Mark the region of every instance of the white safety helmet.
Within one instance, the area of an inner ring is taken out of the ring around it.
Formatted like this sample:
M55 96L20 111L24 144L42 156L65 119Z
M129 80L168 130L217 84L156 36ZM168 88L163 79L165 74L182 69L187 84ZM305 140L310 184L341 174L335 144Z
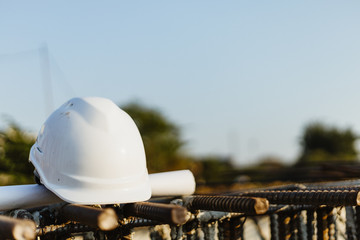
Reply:
M146 164L144 146L139 132L131 117L110 100L97 97L89 97L87 98L73 98L52 113L40 129L36 142L31 149L29 158L39 175L41 183L63 200L68 202L82 204L106 204L136 202L148 200L152 194Z

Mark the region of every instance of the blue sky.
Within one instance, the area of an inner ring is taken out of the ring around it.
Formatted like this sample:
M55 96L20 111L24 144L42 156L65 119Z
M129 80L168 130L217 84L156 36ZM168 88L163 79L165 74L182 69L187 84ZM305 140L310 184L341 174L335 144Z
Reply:
M57 1L0 1L0 78L2 90L0 96L0 114L10 116L25 128L36 133L51 110L44 101L46 93L52 92L52 110L73 96L97 96L106 97L120 104L135 100L164 112L168 118L181 126L188 152L197 155L216 154L233 156L239 164L248 164L263 156L274 155L288 162L294 161L299 152L299 138L305 123L316 120L344 128L349 127L360 134L359 88L360 64L360 2L355 1ZM39 49L46 45L50 55L51 87L44 84Z

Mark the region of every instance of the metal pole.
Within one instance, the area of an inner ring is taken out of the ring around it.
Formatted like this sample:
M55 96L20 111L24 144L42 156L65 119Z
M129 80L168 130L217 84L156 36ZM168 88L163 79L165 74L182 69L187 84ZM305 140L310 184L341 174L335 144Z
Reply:
M271 234L270 239L273 240L279 240L279 230L278 219L278 215L276 214L272 214L268 217L270 217L270 232Z
M355 232L356 230L354 218L354 211L353 207L347 207L345 208L346 214L346 231L347 239L350 240L355 240L356 238L356 234Z
M1 215L0 218L0 233L1 239L16 239L31 240L35 239L36 235L36 226L34 222L30 220L24 220L16 219Z
M278 216L279 235L279 240L289 240L291 235L290 232L290 228L289 224L291 220L291 218L285 214L283 213L279 213Z
M315 211L311 209L308 209L306 213L307 220L306 221L307 239L310 240L316 239L315 234L315 224L316 224L314 216Z
M192 196L185 198L185 205L188 209L193 210L209 210L229 212L237 212L253 214L263 214L268 210L269 206L269 202L264 198L243 197L235 196Z
M275 204L280 204L303 205L310 205L345 206L357 206L360 202L360 194L358 190L322 190L287 190L265 191L241 193L240 196L266 198L270 203Z
M242 240L244 239L243 235L244 231L244 226L245 218L235 217L230 219L230 227L231 239L238 240Z
M86 206L74 204L68 204L60 209L60 216L67 220L78 222L106 231L112 230L118 227L118 218L114 210L110 208L103 209Z
M188 211L183 207L178 205L170 204L155 203L147 202L139 202L137 203L132 203L126 204L123 208L123 212L125 216L129 216L140 217L148 219L157 220L163 222L177 225L181 225L185 223L188 219Z

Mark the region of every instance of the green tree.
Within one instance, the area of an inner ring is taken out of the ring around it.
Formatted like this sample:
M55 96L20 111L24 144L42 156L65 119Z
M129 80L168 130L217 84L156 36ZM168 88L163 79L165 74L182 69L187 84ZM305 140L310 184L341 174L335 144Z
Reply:
M344 161L351 162L355 161L357 158L357 151L355 147L355 142L358 138L356 134L350 129L340 129L335 127L331 127L324 124L318 122L314 122L307 125L304 130L303 134L301 138L301 144L302 150L301 155L298 161L299 164L305 164L323 162L323 161L330 162Z
M27 133L16 124L12 122L6 129L0 131L0 172L12 180L6 180L5 182L6 184L25 183L32 182L33 176L33 166L29 163L28 158L31 146L35 143L35 137L31 134Z
M182 153L182 148L185 143L181 140L179 127L169 120L158 110L141 105L135 102L132 102L120 107L129 114L134 120L141 134L144 144L149 172L156 172L189 168L192 164L189 158Z
M225 182L233 180L233 176L229 175L228 173L234 169L234 167L231 163L231 160L227 158L223 158L215 156L208 156L210 157L205 157L200 159L201 164L202 168L201 177L205 182L206 183Z

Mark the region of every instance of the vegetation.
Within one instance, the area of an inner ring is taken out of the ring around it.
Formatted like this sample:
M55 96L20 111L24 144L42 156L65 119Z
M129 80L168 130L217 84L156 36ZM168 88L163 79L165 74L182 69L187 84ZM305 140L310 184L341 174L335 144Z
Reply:
M179 127L164 116L160 111L133 102L120 107L125 111L133 118L142 136L146 153L148 169L150 173L174 170L186 169L190 169L198 180L209 182L224 181L224 172L233 168L233 167L229 160L214 156L197 159L186 154L183 148L184 146L184 140L182 140Z
M188 164L187 159L181 155L180 151L183 145L183 142L180 138L180 131L178 127L167 119L157 110L148 108L137 103L131 103L120 107L133 118L142 136L146 154L148 167L149 171L155 172L178 169Z
M231 176L229 178L228 174L234 167L231 163L230 159L218 157L216 156L208 156L210 157L205 157L200 159L201 167L201 180L202 180L206 183L219 183L230 182L233 180Z
M28 158L31 146L35 143L35 138L32 134L27 133L16 124L12 122L9 125L7 129L3 131L0 131L0 184L9 184L28 183L33 182L33 166L29 163Z
M261 159L260 163L249 168L235 169L230 159L220 156L208 156L197 158L188 155L184 150L185 141L181 137L180 128L157 109L147 107L141 104L132 102L121 107L133 118L138 127L143 139L147 160L148 169L150 173L183 169L190 169L194 174L198 182L208 183L229 182L238 179L239 174L247 179L251 176L251 179L271 179L285 180L295 176L299 166L310 166L312 170L320 171L313 167L326 163L354 163L357 159L357 151L355 147L355 142L358 137L351 129L340 129L317 122L306 125L301 138L301 154L294 166L285 166L279 158L270 156ZM35 141L35 136L28 133L15 123L10 123L5 130L0 130L0 185L10 184L33 183L33 167L28 161L29 150ZM344 169L343 176L349 176L349 169ZM306 170L302 176L310 171Z
M318 122L307 124L304 130L303 134L301 138L301 146L302 148L301 155L298 160L298 164L313 164L327 162L353 162L357 160L357 151L355 147L355 142L358 138L356 134L350 129L341 129L334 127L328 126Z

